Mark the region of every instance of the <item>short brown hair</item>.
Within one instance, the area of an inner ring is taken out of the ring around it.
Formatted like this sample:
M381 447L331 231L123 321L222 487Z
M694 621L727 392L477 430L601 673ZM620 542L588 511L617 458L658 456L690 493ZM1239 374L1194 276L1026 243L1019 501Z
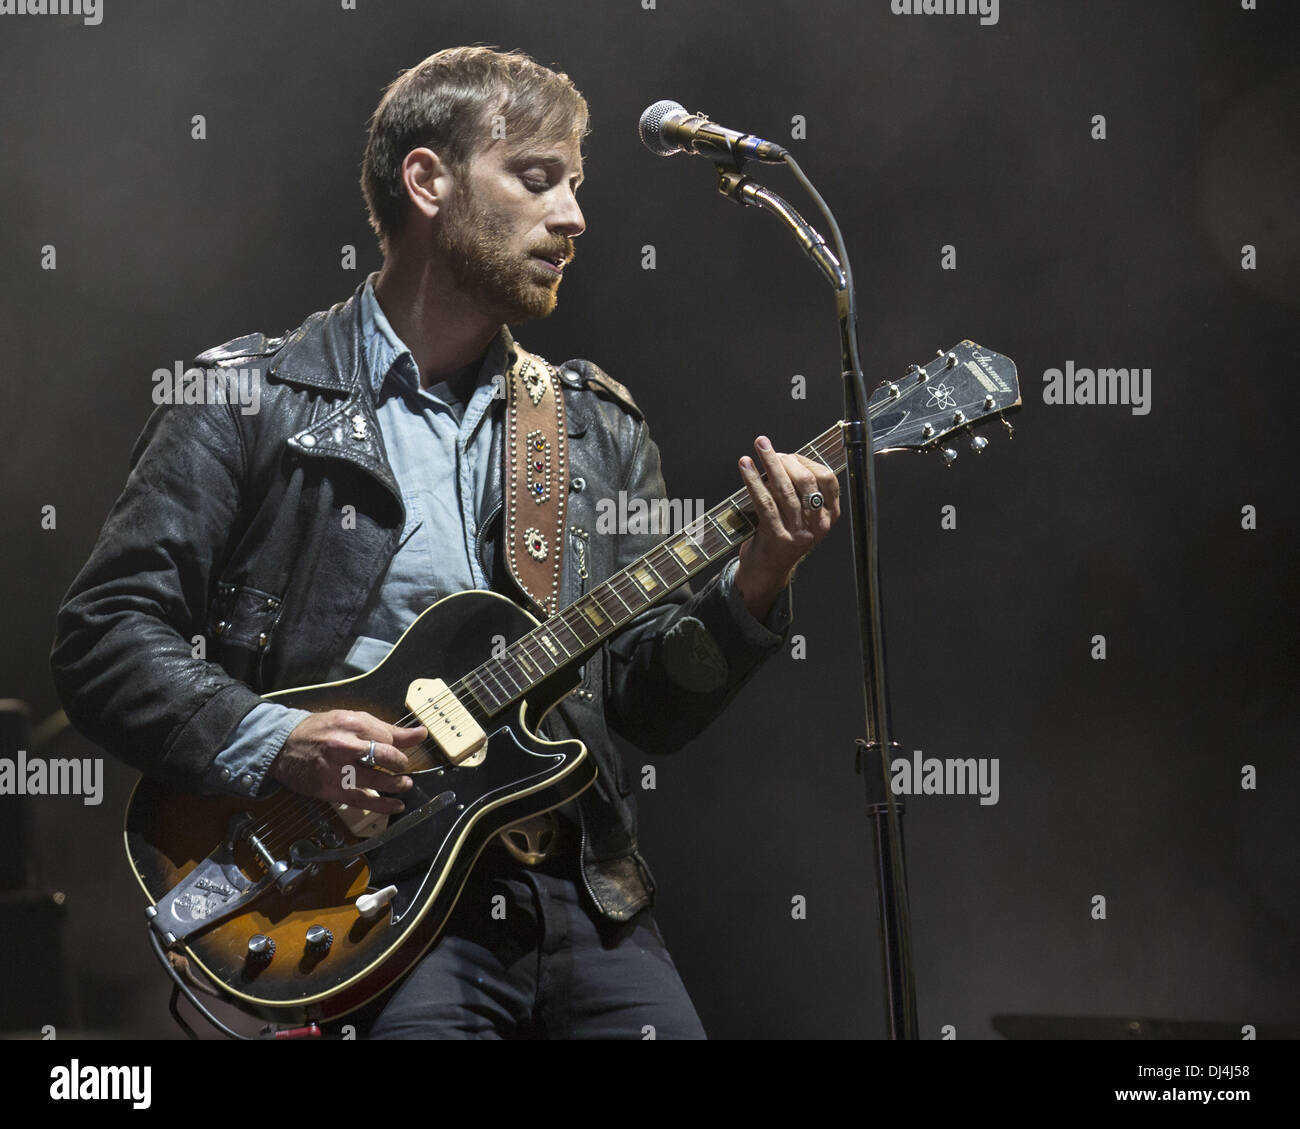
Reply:
M389 85L371 119L360 179L371 223L386 254L390 240L401 232L407 216L407 197L401 174L402 160L414 148L429 147L455 172L462 172L479 147L493 135L493 120L498 114L508 137L531 137L544 142L580 140L587 133L588 105L567 75L544 67L521 52L500 52L486 46L450 48L436 53L401 74Z

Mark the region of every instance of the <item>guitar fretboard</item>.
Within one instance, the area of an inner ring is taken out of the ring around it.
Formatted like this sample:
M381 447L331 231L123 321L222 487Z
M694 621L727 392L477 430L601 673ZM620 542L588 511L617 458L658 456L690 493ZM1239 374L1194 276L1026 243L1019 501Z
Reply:
M525 695L546 678L595 650L600 644L708 566L731 553L755 532L756 520L747 489L741 488L715 507L600 584L493 657L465 675L458 685L469 692L489 717ZM799 451L802 456L823 463L838 475L845 466L841 424L836 424Z

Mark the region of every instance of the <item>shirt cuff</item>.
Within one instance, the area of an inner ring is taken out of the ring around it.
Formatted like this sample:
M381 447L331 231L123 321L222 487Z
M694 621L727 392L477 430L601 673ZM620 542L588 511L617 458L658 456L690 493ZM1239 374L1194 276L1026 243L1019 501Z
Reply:
M263 798L272 794L280 787L277 781L267 776L270 766L297 725L311 715L309 711L291 708L271 702L261 702L252 709L237 726L230 740L214 759L204 779L204 786L212 791L244 797Z
M720 581L727 604L746 641L756 647L773 647L781 642L792 621L790 585L786 586L776 597L765 623L758 622L747 607L735 584L734 578L740 562L734 558L726 567L721 575Z

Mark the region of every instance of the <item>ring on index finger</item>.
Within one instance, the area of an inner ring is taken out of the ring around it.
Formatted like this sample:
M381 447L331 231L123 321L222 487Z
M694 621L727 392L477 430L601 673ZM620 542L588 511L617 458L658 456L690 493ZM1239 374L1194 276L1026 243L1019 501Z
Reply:
M371 739L368 749L358 758L358 763L366 767L374 768L376 764L375 751L376 741Z

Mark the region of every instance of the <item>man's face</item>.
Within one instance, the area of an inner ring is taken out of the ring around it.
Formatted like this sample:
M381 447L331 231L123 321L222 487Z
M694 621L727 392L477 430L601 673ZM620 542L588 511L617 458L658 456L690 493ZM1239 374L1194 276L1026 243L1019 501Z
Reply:
M435 244L446 259L457 286L488 316L499 322L512 323L548 316L554 309L563 268L574 256L573 239L586 228L574 194L582 179L581 155L577 143L556 143L514 148L499 140L478 152L459 176L441 222L435 227Z

